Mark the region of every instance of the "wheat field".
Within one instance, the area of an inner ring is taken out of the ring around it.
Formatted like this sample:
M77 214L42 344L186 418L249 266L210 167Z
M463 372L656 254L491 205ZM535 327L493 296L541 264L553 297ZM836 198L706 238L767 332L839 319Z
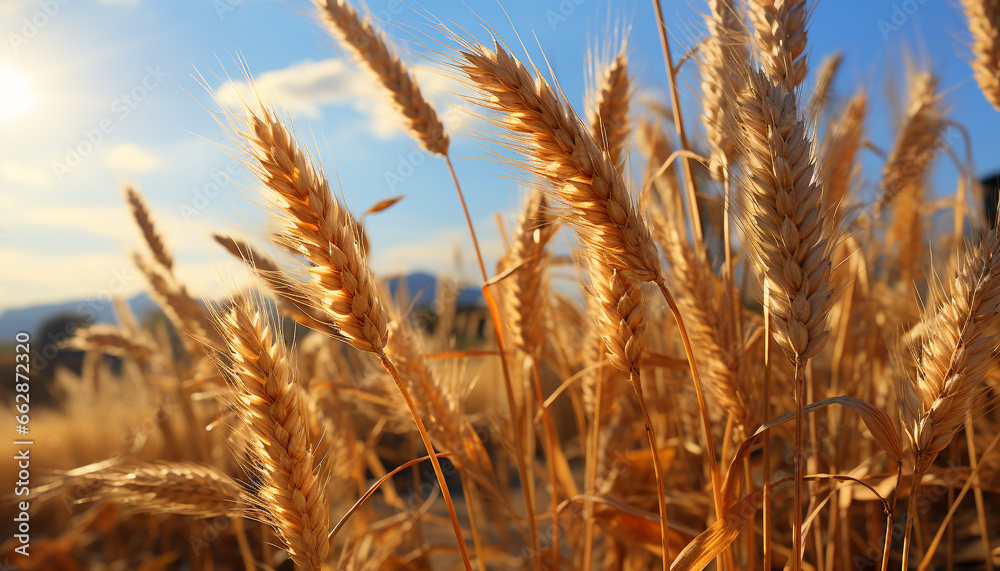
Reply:
M166 318L142 324L119 299L116 325L89 325L63 344L85 355L79 369L57 371L58 403L32 412L34 438L59 435L59 450L33 464L31 555L25 556L16 537L0 546L0 559L19 569L328 569L741 570L988 569L1000 565L1000 416L993 405L1000 389L1000 236L995 229L996 197L979 184L966 149L943 136L956 125L938 74L908 60L894 144L879 150L866 135L874 89L859 85L845 102L830 97L842 56L811 53L808 28L823 26L806 0L710 0L702 8L707 33L689 53L678 53L655 0L659 36L663 54L631 50L624 27L585 60L591 79L589 104L573 108L547 65L521 54L520 42L489 27L475 34L427 18L427 40L448 75L469 89L467 102L492 130L481 135L528 188L516 226L504 232L506 251L495 268L485 266L469 213L466 249L476 255L486 321L480 336L469 338L452 283L439 278L433 315L416 315L406 289L391 290L373 264L364 216L397 206L391 201L352 213L334 175L326 173L279 105L261 94L220 115L232 152L256 179L251 202L266 212L269 243L220 231L216 245L242 262L255 285L231 296L199 300L175 265L170 243L138 187L123 194L143 238L131 258ZM348 0L317 0L304 6L352 57L359 73L381 86L415 145L446 165L462 208L476 181L456 176L450 148L452 134L379 23ZM962 0L972 53L968 77L1000 113L1000 2ZM638 96L636 66L667 65L669 103L653 105ZM935 160L953 161L961 174L946 197L933 194L929 173ZM680 66L696 68L699 108L681 102ZM879 181L863 181L861 163L870 154L882 162ZM878 188L872 201L861 197L863 182Z

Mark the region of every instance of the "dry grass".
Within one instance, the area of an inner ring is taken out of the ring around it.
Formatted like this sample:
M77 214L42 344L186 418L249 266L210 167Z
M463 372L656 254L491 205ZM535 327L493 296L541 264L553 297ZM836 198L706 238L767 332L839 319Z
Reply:
M346 207L363 189L338 189L275 112L258 99L227 118L238 152L261 185L253 200L270 212L267 249L240 234L214 236L258 281L246 290L205 304L183 283L183 251L176 259L138 190L126 189L125 200L143 239L133 259L163 313L138 318L116 299L117 324L85 326L55 345L65 353L44 374L55 406L32 410L33 457L32 556L18 555L14 539L0 545L0 558L23 569L446 569L719 570L889 568L987 568L996 556L1000 507L997 395L1000 321L1000 241L974 212L966 216L963 185L952 198L934 185L935 156L962 160L943 138L948 101L932 71L910 71L895 138L878 179L861 171L885 145L866 124L878 93L866 87L838 90L837 67L859 65L835 54L818 67L815 90L805 94L807 1L709 1L706 39L685 63L669 62L669 94L645 90L630 73L659 67L653 56L625 46L584 71L594 79L586 109L576 110L550 70L544 73L497 38L485 44L446 30L437 48L498 132L481 136L503 149L530 189L494 275L488 275L473 234L483 280L437 279L434 307L415 305L405 288L379 282L366 229ZM439 118L381 32L344 1L315 1L327 27L390 94L401 112L400 128L451 167L449 140ZM995 84L995 5L967 0L977 75L988 98ZM682 113L676 75L698 62L701 108ZM464 288L484 283L485 308L458 306ZM941 209L955 207L955 237L931 224ZM702 118L705 140L688 140L682 123ZM392 206L384 199L365 215Z

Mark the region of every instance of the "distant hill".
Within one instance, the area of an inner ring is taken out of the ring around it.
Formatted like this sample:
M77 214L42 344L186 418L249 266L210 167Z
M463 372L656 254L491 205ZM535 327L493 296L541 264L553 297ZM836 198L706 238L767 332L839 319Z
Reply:
M95 323L115 323L115 318L111 302L91 299L33 306L6 310L0 316L0 343L8 342L18 331L26 331L34 335L46 320L59 315L80 315L93 318ZM425 273L414 273L406 276L406 285L410 299L415 307L432 306L435 299L437 279L433 276ZM151 311L158 311L158 306L147 294L141 293L127 301L135 316L140 317ZM476 287L465 287L460 290L458 296L458 306L463 307L475 307L483 305L482 292ZM395 295L400 285L400 278L387 279L391 295Z
M11 340L17 332L24 331L35 334L44 321L58 315L75 315L87 317L93 317L93 321L97 323L115 323L114 312L110 301L89 299L52 304L40 305L22 308L9 309L0 314L0 342ZM156 303L143 292L128 300L128 304L135 315L140 317L152 310L158 309Z
M406 286L410 300L414 307L432 306L436 297L437 278L432 275L418 272L406 275ZM457 303L460 308L485 306L481 290L477 287L468 286L459 289ZM387 279L390 295L396 295L400 285L400 277Z

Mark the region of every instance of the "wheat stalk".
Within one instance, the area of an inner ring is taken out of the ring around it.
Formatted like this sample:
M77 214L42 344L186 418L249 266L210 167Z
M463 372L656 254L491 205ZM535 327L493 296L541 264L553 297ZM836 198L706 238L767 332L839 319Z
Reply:
M215 319L227 342L228 354L221 358L222 368L229 379L248 440L247 445L251 459L250 466L261 485L251 499L254 508L274 529L299 568L319 570L329 551L329 506L325 482L326 469L320 467L309 433L309 409L305 392L295 380L282 341L273 334L266 315L258 304L248 297L234 303L228 312Z
M345 0L314 0L331 33L345 45L376 75L380 82L391 95L398 109L405 119L406 124L413 137L420 142L425 149L434 154L447 155L449 146L449 138L435 110L423 96L418 86L402 62L389 47L383 36L372 24L370 18L361 18L355 9Z
M227 474L214 467L190 462L170 462L156 461L145 463L131 463L121 464L86 476L87 481L98 490L100 498L126 505L131 512L191 515L205 518L223 516L240 516L245 509L241 486Z
M1000 112L1000 3L996 0L962 0L973 41L972 45L973 59L971 63L975 77L985 98Z
M755 30L755 40L760 60L771 81L784 85L790 92L804 80L808 70L807 60L803 54L807 44L807 31L808 9L806 0L748 0L748 11Z
M297 286L307 294L312 304L326 313L339 338L360 350L375 354L392 377L411 414L430 457L446 503L465 566L472 569L454 506L436 453L413 400L399 372L385 351L389 333L387 315L380 300L354 218L331 194L325 178L312 164L308 156L298 148L291 133L265 108L258 114L247 108L245 116L246 126L243 136L246 140L246 149L259 163L254 172L269 189L279 213L276 221L279 226L278 240L310 261L310 281Z

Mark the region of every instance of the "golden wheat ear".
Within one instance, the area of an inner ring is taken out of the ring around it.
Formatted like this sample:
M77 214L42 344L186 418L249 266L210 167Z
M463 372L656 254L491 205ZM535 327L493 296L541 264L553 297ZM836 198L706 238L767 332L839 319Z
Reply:
M221 367L230 381L236 408L241 417L251 460L249 466L260 486L250 500L253 511L273 528L297 566L309 570L319 570L329 551L329 505L326 489L326 476L317 459L309 431L311 413L304 389L294 378L291 365L280 337L273 332L270 317L257 300L244 296L216 318L218 329L226 340L226 353L219 357Z
M214 467L188 462L158 462L118 464L111 468L86 475L87 483L100 489L100 497L125 505L131 513L177 514L201 517L241 516L245 509L242 487L232 477Z
M253 111L246 109L242 131L245 149L255 159L254 172L264 184L275 210L273 221L278 228L275 240L308 259L308 280L295 285L296 291L305 294L307 305L326 315L325 323L329 323L343 340L362 351L377 353L385 347L387 336L387 317L381 303L355 219L332 193L322 172L315 168L309 156L299 148L292 133L268 110ZM290 302L302 304L304 300L288 298Z
M956 432L973 411L982 405L979 398L986 389L984 378L998 363L998 353L995 349L995 336L1000 320L1000 240L994 230L965 254L948 288L935 287L933 301L923 321L923 340L913 349L917 359L917 371L902 382L901 417L916 458L916 473L923 474L939 452L947 446Z
M807 59L804 53L807 46L807 26L809 8L807 0L749 0L746 5L754 28L754 36L758 56L770 80L782 85L790 91L794 90L804 79L808 71Z
M137 189L130 186L125 189L126 199L134 219L144 238L146 243L150 250L154 259L168 272L172 272L174 261L173 257L167 246L165 241L157 229L152 216L144 199Z
M1000 4L994 0L962 0L972 38L973 59L971 63L975 77L985 98L1000 112Z
M939 78L929 71L910 71L907 78L909 100L903 120L897 132L894 146L882 169L882 194L875 206L876 212L882 212L894 201L897 196L909 187L919 184L930 165L928 156L933 157L936 153L930 152L938 145L944 129L946 109L939 89Z
M734 163L738 157L737 149L730 132L736 95L743 87L744 79L740 70L745 68L751 57L747 48L747 31L734 0L710 0L706 19L708 35L701 49L702 121L706 131L706 137L712 150L711 172L719 179L724 165Z
M314 0L321 16L331 34L353 53L378 79L391 96L397 108L403 117L410 133L426 150L434 154L447 155L449 146L449 138L434 108L421 92L418 85L400 59L390 48L382 33L375 28L370 17L362 17L346 0Z
M476 43L463 42L452 63L480 95L472 101L497 114L496 124L506 130L508 145L521 152L526 159L518 166L550 183L544 187L553 201L568 208L564 220L574 228L593 255L605 257L610 265L642 282L660 280L660 260L650 232L633 204L631 193L623 174L602 150L588 127L541 75L534 74L497 41L492 48Z
M609 154L611 161L619 172L625 172L629 136L631 131L630 102L633 93L632 82L629 72L627 45L623 43L617 55L608 63L594 70L596 84L592 87L593 93L590 98L592 102L588 107L588 120L593 134L601 149Z

